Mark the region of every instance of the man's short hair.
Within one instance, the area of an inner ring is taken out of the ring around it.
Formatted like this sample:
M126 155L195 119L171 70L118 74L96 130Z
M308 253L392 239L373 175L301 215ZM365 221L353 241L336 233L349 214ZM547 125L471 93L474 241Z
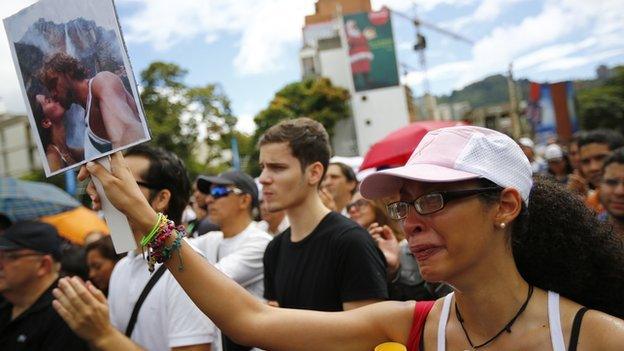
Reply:
M616 149L605 159L602 170L603 170L603 174L607 166L608 166L613 163L622 164L624 164L624 147L619 147L621 148Z
M50 89L51 85L49 73L51 72L66 73L71 78L75 80L81 80L87 78L86 70L79 60L65 53L59 52L46 59L38 75L43 84Z
M145 144L141 144L128 149L125 154L126 156L141 156L149 159L149 166L145 173L139 176L147 183L150 193L150 202L152 197L156 195L159 190L168 189L171 193L167 211L168 218L177 223L181 223L182 214L189 200L191 189L190 181L183 161L175 154L159 147L155 147Z
M619 133L617 131L604 129L598 129L586 132L579 135L578 144L579 149L586 145L594 143L600 144L604 144L608 145L609 150L614 150L620 147L624 146L624 137Z
M323 177L327 169L331 152L329 141L329 137L324 127L318 122L306 117L299 118L283 121L267 130L262 136L259 141L259 146L276 143L288 143L293 156L298 159L301 165L302 171L309 165L319 161L323 166Z
M353 169L349 166L344 163L340 162L331 162L330 161L329 166L334 165L340 168L340 170L344 177L346 178L347 182L355 182L356 184L357 185L358 181L355 173ZM356 185L351 192L352 196L355 193L357 189Z

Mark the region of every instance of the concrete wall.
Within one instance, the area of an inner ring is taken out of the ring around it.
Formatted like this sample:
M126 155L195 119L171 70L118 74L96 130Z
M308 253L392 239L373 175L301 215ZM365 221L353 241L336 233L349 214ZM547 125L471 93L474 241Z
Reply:
M401 86L391 87L361 92L353 94L352 101L352 107L355 118L355 126L358 137L358 148L362 156L367 152L371 145L383 138L388 134L393 131L409 124L409 117L404 88Z

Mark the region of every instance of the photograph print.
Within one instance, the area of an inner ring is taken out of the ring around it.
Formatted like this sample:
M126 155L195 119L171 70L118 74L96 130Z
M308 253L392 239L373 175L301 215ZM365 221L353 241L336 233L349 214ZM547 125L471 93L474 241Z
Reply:
M127 54L124 45L112 0L42 0L3 20L26 104L32 130L35 135L44 168L47 176L54 175L84 163L149 140L150 136Z

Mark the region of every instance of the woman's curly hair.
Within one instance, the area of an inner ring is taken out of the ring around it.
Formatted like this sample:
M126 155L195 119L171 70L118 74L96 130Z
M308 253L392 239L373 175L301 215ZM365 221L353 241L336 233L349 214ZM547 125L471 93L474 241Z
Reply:
M530 195L528 209L524 207L512 227L511 240L514 258L519 271L526 281L545 290L551 290L589 308L599 310L620 318L624 318L624 240L611 230L610 226L599 221L594 213L588 209L580 198L572 194L562 186L544 177L535 177L533 188Z

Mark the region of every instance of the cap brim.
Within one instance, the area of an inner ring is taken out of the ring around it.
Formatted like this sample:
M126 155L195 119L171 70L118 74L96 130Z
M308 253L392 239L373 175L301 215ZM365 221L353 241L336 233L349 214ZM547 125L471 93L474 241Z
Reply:
M398 193L403 183L401 179L425 182L450 182L481 178L477 174L453 169L437 165L429 164L414 164L396 168L388 169L374 173L364 178L360 186L360 191L363 197L373 199L394 195Z
M220 185L232 185L235 183L228 179L223 178L216 176L199 176L197 179L197 188L202 192L207 194L210 192L210 188L213 184Z
M24 247L12 241L7 239L4 237L0 236L0 250L14 250L23 248Z

